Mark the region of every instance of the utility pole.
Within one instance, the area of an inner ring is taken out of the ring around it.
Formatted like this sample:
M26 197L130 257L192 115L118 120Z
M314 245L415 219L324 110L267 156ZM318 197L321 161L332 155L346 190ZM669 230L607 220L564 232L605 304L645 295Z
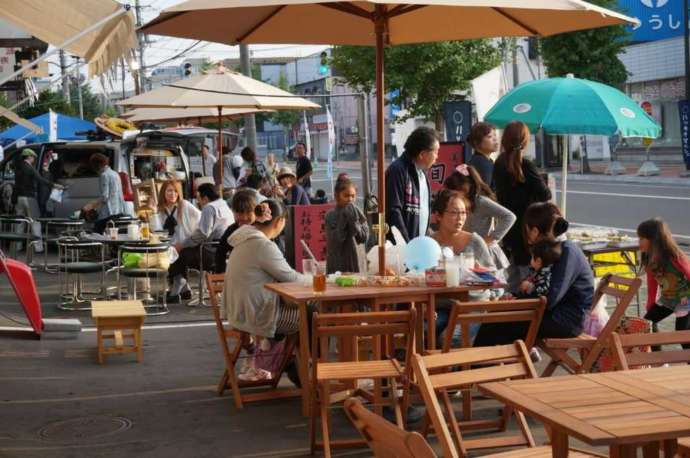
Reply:
M369 152L369 142L368 121L367 117L368 113L366 101L368 94L364 93L358 97L358 123L359 145L359 149L363 187L363 191L365 198L370 195L370 185Z
M517 47L519 46L517 42L517 38L513 38L511 41L512 48L511 51L512 71L513 89L519 85L519 71L517 59L518 56L517 51Z
M141 32L137 34L138 42L138 49L139 67L138 71L140 91L145 92L146 90L145 77L144 54L144 36ZM135 7L136 25L137 29L141 27L142 23L141 16L142 18L140 0L135 0Z
M61 71L62 83L62 92L65 99L68 104L70 104L70 93L69 76L67 70L66 58L64 50L59 50L59 62Z
M78 103L79 113L80 119L84 120L83 106L83 102L81 82L80 64L80 60L79 56L73 56L76 60L75 77L76 86L78 97Z
M123 101L126 97L125 83L126 73L126 64L124 59L125 58L121 59L121 63L122 67L121 72L122 98Z
M245 126L245 133L246 145L256 152L257 145L255 117L254 114L249 114L244 116ZM251 66L249 48L247 44L240 44L240 65L242 74L251 78Z

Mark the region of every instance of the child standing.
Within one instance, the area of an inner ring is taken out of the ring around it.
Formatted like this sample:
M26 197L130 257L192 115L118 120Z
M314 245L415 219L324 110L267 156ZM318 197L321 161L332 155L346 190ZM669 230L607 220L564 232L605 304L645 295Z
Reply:
M550 287L551 279L551 266L559 260L561 256L561 247L560 243L552 239L544 239L539 241L530 247L531 256L531 260L529 268L530 272L526 279L520 283L517 297L524 298L535 298L541 296L547 296Z
M369 229L365 215L355 204L356 198L356 188L353 182L347 178L341 178L335 184L335 191L336 208L328 212L325 217L325 225L327 240L327 273L333 273L337 271L344 272L360 272L360 262L357 245L365 243L369 236Z
M647 312L644 318L656 324L672 314L676 315L675 330L690 330L690 316L688 315L690 303L690 261L675 242L667 225L659 217L642 222L638 227L639 247L642 254L642 264L646 271L648 289ZM660 293L657 300L657 293L660 288Z

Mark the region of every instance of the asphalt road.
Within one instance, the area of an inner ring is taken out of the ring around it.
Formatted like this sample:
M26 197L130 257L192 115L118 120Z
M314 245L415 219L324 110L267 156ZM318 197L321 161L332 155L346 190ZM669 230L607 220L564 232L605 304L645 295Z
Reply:
M641 221L653 217L660 217L668 223L677 240L690 253L690 185L672 185L655 183L655 177L649 177L650 184L636 184L616 182L605 182L598 177L590 181L569 181L567 192L567 218L573 223L610 227L629 234L634 234L637 226ZM359 193L358 200L361 205L362 187L361 171L357 163L349 163L335 168L334 175L346 171L357 185ZM330 181L326 176L325 166L317 168L313 181L313 190L324 189L330 196ZM376 189L375 169L374 167L372 189ZM555 194L560 202L560 191ZM559 190L560 182L556 182Z

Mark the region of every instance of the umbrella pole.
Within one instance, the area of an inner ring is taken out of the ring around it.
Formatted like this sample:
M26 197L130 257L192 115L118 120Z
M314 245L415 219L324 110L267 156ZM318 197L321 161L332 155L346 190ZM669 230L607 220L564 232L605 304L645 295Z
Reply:
M562 137L565 141L563 150L562 165L561 190L561 201L560 205L562 215L565 219L566 215L566 197L567 179L568 169L569 147L570 147L569 140L569 136L566 135Z
M379 268L379 274L384 276L386 263L385 260L385 247L386 233L385 210L386 200L385 191L385 178L384 174L385 164L384 148L385 144L384 135L384 36L386 27L385 6L376 4L376 11L375 29L376 37L376 121L377 143L377 169L378 203L379 210L378 221L379 229L378 236L379 254L378 252Z
M224 169L222 147L222 107L218 105L218 148L218 156L217 160L219 164L220 174L220 183L218 184L220 192L221 198L223 197L223 177Z

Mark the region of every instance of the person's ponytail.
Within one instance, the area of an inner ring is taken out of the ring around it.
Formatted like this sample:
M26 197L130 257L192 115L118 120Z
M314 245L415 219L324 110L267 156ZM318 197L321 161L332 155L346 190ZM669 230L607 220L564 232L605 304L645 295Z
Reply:
M561 216L559 216L554 223L553 230L553 234L556 238L568 231L569 225L569 224L567 220Z

